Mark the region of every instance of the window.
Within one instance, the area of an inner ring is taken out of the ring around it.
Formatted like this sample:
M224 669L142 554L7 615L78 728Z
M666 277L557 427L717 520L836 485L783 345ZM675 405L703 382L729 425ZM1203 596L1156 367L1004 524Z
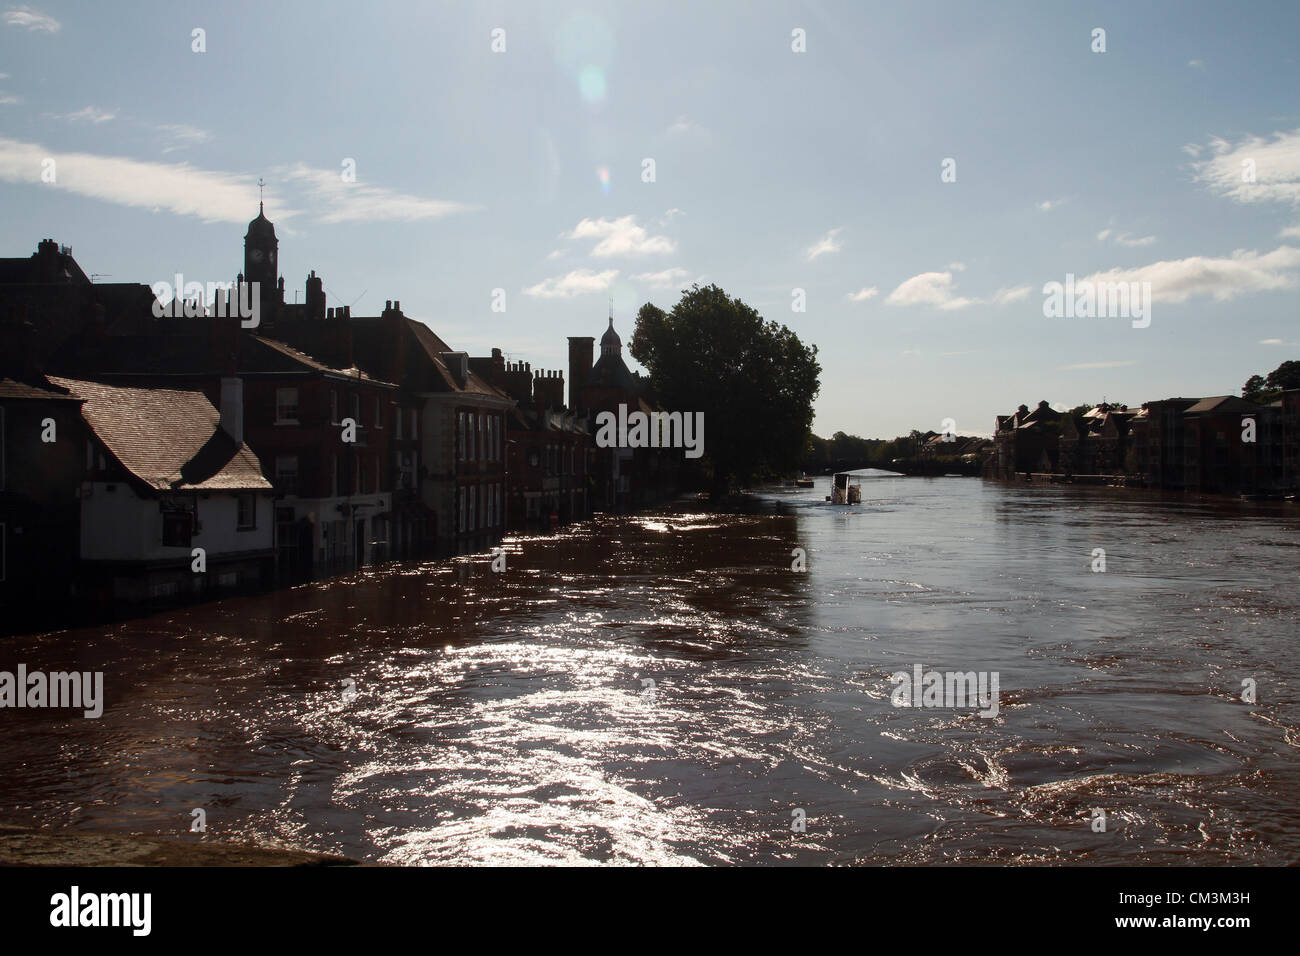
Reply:
M169 547L190 547L192 542L193 522L190 514L183 512L164 512L163 517L163 545Z
M366 471L364 456L356 455L356 492L359 494L365 494L367 472Z
M464 412L457 412L457 456L458 460L464 461L466 457L466 417Z
M240 494L237 499L237 530L242 531L256 529L256 499L254 494Z
M470 486L469 491L468 516L468 530L472 532L477 529L477 486Z
M383 428L383 400L382 396L376 396L375 401L375 428Z
M350 396L351 400L351 417L357 425L361 425L362 421L361 410L361 403L359 394L354 393Z
M294 388L276 388L276 422L297 424L298 420L298 390Z
M275 464L275 484L278 491L286 495L296 495L298 491L298 457L294 455L281 455L276 457Z
M402 429L403 423L403 411L401 406L397 406L394 411L394 439L401 439L403 433Z
M330 422L333 424L339 424L339 397L337 389L330 389Z
M466 529L466 519L467 489L462 485L458 490L457 529L458 533L463 533Z
M410 409L410 438L414 440L418 439L418 411L415 409Z
M338 496L340 488L340 466L338 456L332 456L332 469L331 496Z
M476 460L476 439L477 418L476 414L472 412L467 412L468 449L467 454L468 460L472 461Z

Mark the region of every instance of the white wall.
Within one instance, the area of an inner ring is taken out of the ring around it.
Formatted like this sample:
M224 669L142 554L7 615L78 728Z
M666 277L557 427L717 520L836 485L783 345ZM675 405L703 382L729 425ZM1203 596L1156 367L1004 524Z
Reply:
M88 560L126 560L189 559L192 547L204 547L209 560L222 554L272 549L274 531L272 498L266 494L256 495L256 528L245 531L237 531L237 496L229 493L214 493L198 499L198 516L203 530L194 536L190 547L166 547L162 546L163 518L157 498L142 499L124 482L113 483L114 491L108 491L109 483L96 482L83 485L81 505L81 558Z

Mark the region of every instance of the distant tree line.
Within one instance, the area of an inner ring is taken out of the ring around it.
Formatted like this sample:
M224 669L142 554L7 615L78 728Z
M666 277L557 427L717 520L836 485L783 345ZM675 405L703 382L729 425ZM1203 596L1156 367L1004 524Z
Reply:
M1266 376L1253 375L1247 380L1242 389L1242 398L1266 404L1276 399L1284 389L1300 388L1300 361L1290 360L1283 362L1273 371Z

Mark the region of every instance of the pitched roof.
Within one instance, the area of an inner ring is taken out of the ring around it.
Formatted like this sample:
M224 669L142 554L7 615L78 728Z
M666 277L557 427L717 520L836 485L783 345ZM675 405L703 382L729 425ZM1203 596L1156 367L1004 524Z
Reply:
M76 354L64 357L57 365L61 370L87 376L133 376L194 378L222 374L222 359L209 334L185 331L165 334L109 335L88 344ZM236 337L236 374L242 376L299 374L354 379L382 386L390 386L354 369L334 369L283 342L240 330ZM200 320L177 319L176 322L192 321L198 330Z
M220 414L200 390L127 387L51 376L51 381L85 400L81 416L122 466L152 491L236 491L271 490L272 484L262 475L258 458L246 444L237 444L220 426Z
M1234 414L1240 412L1257 412L1262 408L1259 404L1242 399L1235 396L1228 395L1203 398L1185 410L1184 415L1213 412L1218 412L1228 414Z
M52 401L66 401L75 402L80 400L69 394L67 390L46 384L23 382L8 378L2 378L0 382L0 399L10 399Z
M411 332L422 351L430 360L446 391L460 391L510 400L505 392L489 383L471 369L468 372L464 386L460 385L442 358L442 354L455 351L442 340L430 327L415 319L406 318L407 328Z

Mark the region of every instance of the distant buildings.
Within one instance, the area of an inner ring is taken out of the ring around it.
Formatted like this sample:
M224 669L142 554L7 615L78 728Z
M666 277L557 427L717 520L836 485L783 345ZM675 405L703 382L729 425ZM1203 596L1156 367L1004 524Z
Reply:
M1202 398L1172 398L1144 403L1139 411L1106 403L1083 411L1058 413L1042 401L1033 413L1023 406L1013 415L996 417L995 453L986 465L986 476L1007 480L1030 475L1058 480L1102 481L1197 493L1275 496L1295 494L1300 476L1300 390L1289 390L1266 406L1231 395Z
M258 282L259 325L247 328L202 303L160 318L150 285L93 283L63 246L44 239L30 258L0 259L0 599L7 607L76 599L94 605L205 594L344 571L392 559L419 558L486 548L510 528L547 527L653 501L674 490L681 454L678 450L596 448L591 416L622 403L649 411L654 405L648 382L627 370L611 317L594 364L591 337L569 339L570 397L566 407L562 372L532 373L529 363L506 361L500 348L473 360L390 300L378 316L353 316L349 307L328 308L322 278L309 272L303 303L286 303L274 226L260 209L244 237L244 267L230 287Z

